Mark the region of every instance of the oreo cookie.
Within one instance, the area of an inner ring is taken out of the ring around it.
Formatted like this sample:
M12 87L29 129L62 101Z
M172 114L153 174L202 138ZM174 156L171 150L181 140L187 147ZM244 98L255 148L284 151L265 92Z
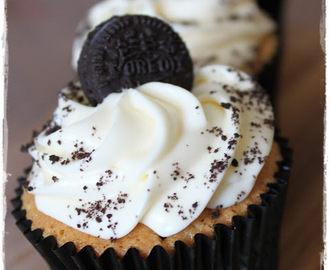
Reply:
M136 87L145 83L155 81L169 83L191 90L193 82L193 64L188 51L185 45L177 33L166 23L156 18L143 15L128 15L119 17L113 17L99 25L90 33L83 47L78 63L78 74L82 88L91 104L95 105L102 102L104 98L113 92L120 92L124 89Z

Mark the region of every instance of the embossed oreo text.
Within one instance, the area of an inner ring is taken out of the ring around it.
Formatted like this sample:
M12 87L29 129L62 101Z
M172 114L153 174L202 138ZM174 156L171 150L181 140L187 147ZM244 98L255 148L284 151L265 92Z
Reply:
M129 15L121 17L114 17L98 26L90 33L82 51L78 65L78 72L82 87L91 104L95 105L102 102L107 95L113 92L120 92L124 89L133 88L149 82L164 82L179 86L187 90L191 90L193 81L193 64L185 45L179 36L172 29L168 24L158 19L147 16L138 16Z

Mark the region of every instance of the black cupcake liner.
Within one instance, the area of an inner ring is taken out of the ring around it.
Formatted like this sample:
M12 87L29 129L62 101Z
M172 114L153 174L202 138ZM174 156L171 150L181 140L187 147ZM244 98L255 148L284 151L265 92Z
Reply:
M282 34L283 30L283 8L286 0L267 0L269 1L262 0L258 0L258 4L260 8L266 11L277 24L277 28L276 35L278 40L278 44L277 49L275 54L270 62L265 64L262 69L259 73L254 75L254 79L265 89L267 90L270 95L274 108L277 104L276 94L277 96L279 73L280 68L283 46Z
M257 0L259 7L264 10L276 21L280 21L281 19L281 13L283 5L285 1L286 0L271 0L267 1L263 0Z
M22 185L29 170L26 170L24 177L19 178L19 188L16 189L17 197L11 201L14 207L12 214L17 220L16 224L25 236L47 262L51 269L72 270L90 270L94 269L101 270L154 270L230 270L243 269L264 270L277 270L277 264L279 237L282 214L290 172L292 151L288 148L286 139L277 137L276 141L280 144L283 161L279 162L279 169L275 176L277 183L269 184L269 191L261 196L261 205L249 205L247 217L234 215L231 228L221 224L214 225L214 240L202 234L196 234L194 248L190 248L181 241L176 241L174 255L170 255L160 246L155 246L147 258L142 259L137 249L131 247L122 259L118 258L112 248L107 249L100 257L96 259L92 246L87 246L77 253L73 243L69 242L60 247L57 246L56 239L52 236L44 238L40 229L31 231L31 221L26 219L26 215L22 207L21 195L23 191Z

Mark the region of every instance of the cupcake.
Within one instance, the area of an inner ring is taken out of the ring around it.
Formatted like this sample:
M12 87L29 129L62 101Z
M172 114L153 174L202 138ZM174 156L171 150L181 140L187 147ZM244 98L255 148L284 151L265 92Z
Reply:
M89 31L102 22L112 16L118 15L135 14L142 14L159 17L168 22L181 36L189 50L195 65L200 66L215 64L220 64L233 66L250 74L255 74L261 71L264 65L270 62L274 55L277 47L276 24L274 20L259 7L255 0L232 0L226 1L208 0L204 1L196 0L136 0L132 1L128 0L105 0L94 5L88 12L85 18L79 25L73 47L72 66L76 69L81 49Z
M178 35L164 21L146 16L124 16L108 19L89 34L80 56L78 70L80 81L69 85L60 92L57 107L52 118L27 148L34 160L33 166L20 181L19 195L13 202L15 209L13 213L21 230L52 267L58 269L173 269L192 269L193 264L198 269L275 269L276 263L280 222L290 163L289 151L282 139L274 139L274 117L268 95L249 75L229 66L211 65L194 69L188 51Z

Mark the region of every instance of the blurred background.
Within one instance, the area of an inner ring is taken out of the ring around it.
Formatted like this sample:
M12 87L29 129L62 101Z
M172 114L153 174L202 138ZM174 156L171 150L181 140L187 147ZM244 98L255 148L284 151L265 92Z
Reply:
M282 42L283 48L276 107L277 113L277 123L283 136L289 138L290 145L294 150L294 165L288 191L281 236L279 270L299 269L303 270L320 269L321 253L323 249L322 234L323 144L324 79L324 56L320 45L323 41L320 35L320 22L322 11L322 0L286 0L284 5ZM34 129L38 130L50 117L56 106L58 91L76 77L70 65L72 43L77 24L90 6L97 2L96 0L9 0L7 4L9 67L6 112L8 131L5 145L8 149L6 194L7 210L5 234L5 269L12 270L48 269L40 256L28 242L15 225L14 219L11 215L12 207L9 200L15 196L16 179L23 174L24 168L30 166L32 161L28 155L20 152L20 147L30 141Z

